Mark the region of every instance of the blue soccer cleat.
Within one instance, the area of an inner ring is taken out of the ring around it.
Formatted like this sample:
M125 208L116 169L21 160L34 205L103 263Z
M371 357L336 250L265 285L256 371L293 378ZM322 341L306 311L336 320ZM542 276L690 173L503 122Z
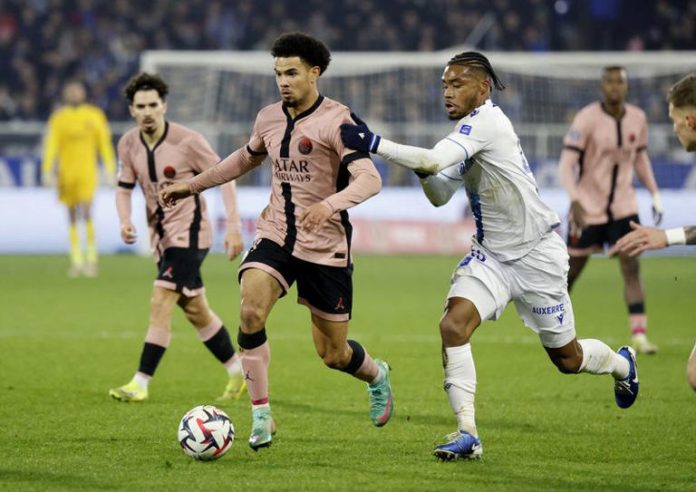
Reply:
M627 359L629 366L629 375L624 379L615 381L614 392L617 405L621 408L627 408L633 405L638 395L639 389L639 384L637 372L637 364L634 349L628 346L622 346L616 353Z
M448 435L446 438L449 442L436 446L433 452L434 456L440 460L445 461L449 461L457 459L477 459L482 456L483 450L481 442L479 438L473 436L467 432L459 430L459 431Z

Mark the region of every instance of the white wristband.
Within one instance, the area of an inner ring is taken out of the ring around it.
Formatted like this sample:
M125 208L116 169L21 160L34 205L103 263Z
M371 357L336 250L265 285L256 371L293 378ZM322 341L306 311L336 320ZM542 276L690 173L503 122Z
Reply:
M665 230L668 245L681 245L686 244L686 236L685 229L682 227L676 228Z

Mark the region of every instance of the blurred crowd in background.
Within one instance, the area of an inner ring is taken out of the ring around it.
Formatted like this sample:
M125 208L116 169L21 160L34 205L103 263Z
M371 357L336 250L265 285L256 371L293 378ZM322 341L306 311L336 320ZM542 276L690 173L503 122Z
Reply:
M265 0L212 1L204 0L138 2L130 0L0 0L0 121L46 119L59 99L60 86L69 78L78 78L86 82L92 101L103 108L111 119L124 120L129 117L121 95L121 86L138 68L142 50L266 50L280 31L301 30L323 39L333 51L433 51L467 43L483 50L528 51L600 50L679 50L696 48L696 2L683 0L363 0L284 2Z

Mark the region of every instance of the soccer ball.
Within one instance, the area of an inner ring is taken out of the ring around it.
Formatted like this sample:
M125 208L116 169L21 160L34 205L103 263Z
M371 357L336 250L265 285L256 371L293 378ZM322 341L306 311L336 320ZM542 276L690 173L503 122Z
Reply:
M178 430L178 441L186 454L197 460L209 461L217 459L224 455L231 448L235 435L234 427L228 415L217 407L210 405L201 405L189 410L182 418Z

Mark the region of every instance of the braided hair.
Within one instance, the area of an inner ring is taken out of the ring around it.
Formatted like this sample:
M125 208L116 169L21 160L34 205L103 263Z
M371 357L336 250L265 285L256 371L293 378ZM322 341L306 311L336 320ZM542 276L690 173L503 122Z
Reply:
M489 77L492 83L492 86L499 90L504 90L505 86L493 69L487 57L480 53L472 51L468 51L456 55L448 61L448 65L465 65L485 73L487 77Z

